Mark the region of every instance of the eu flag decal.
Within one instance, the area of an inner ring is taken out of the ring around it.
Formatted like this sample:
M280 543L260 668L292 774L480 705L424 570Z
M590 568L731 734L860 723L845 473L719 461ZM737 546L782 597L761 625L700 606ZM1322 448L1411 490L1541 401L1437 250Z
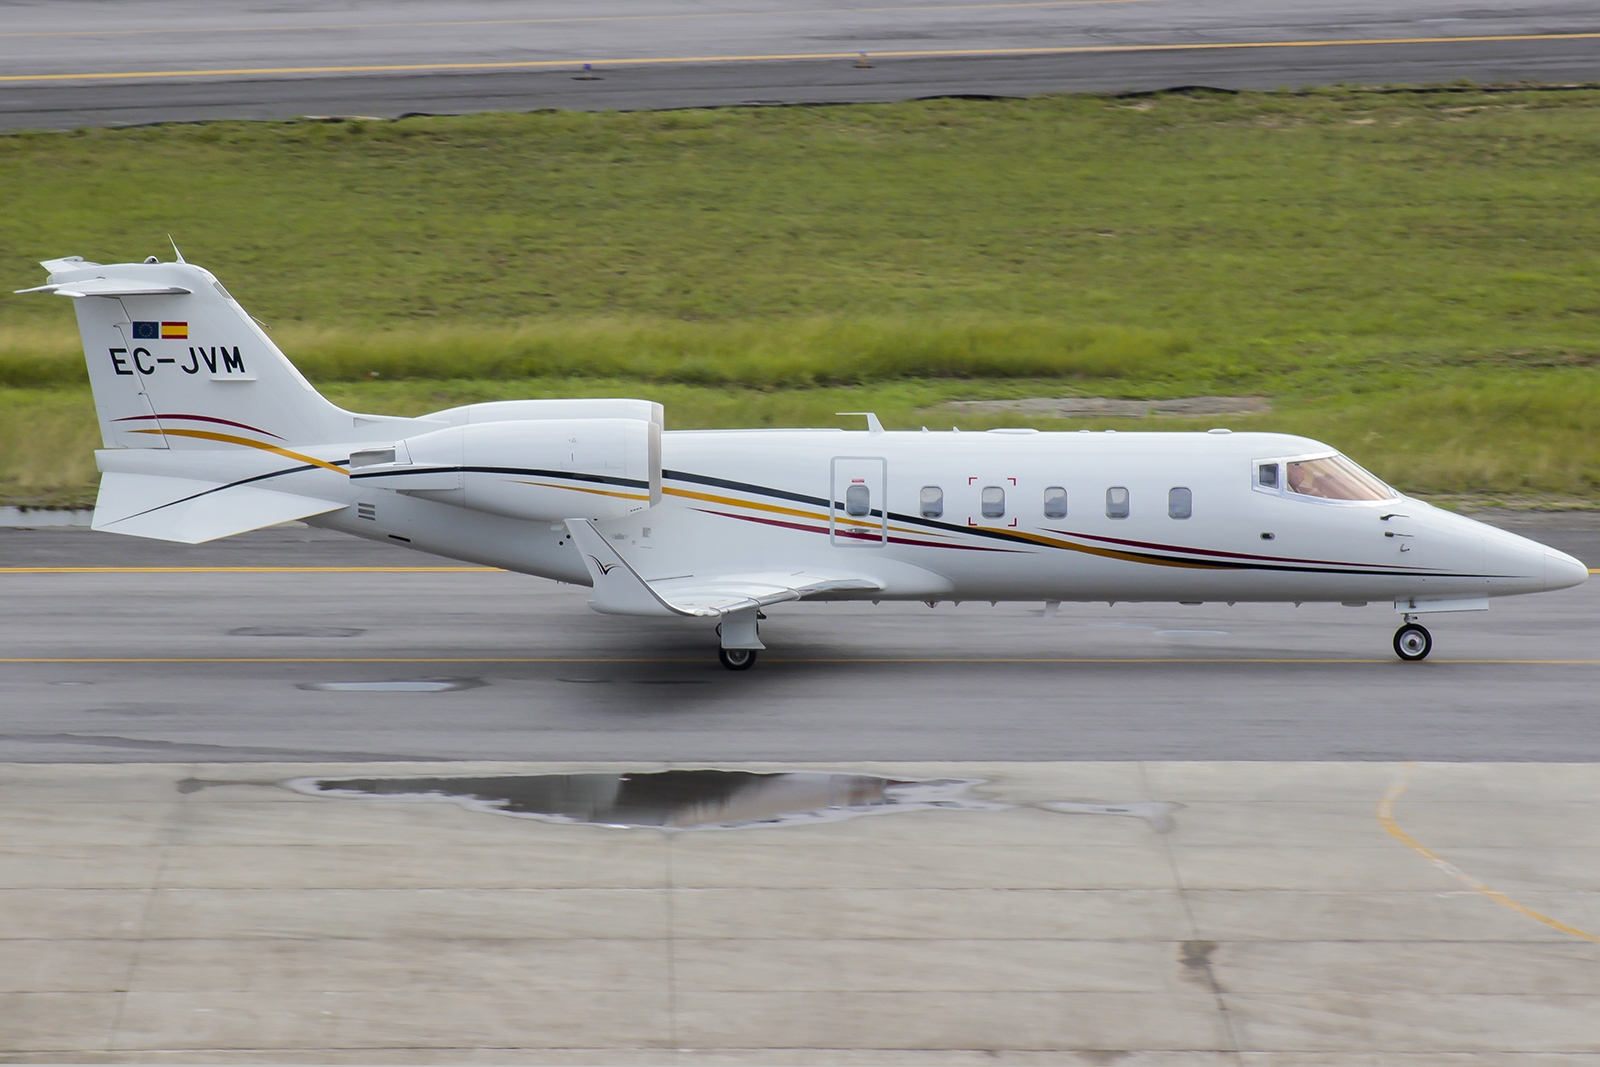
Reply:
M161 335L160 330L161 324L157 322L132 322L132 337L136 340L149 340L158 339Z
M189 335L187 322L173 322L163 321L160 325L160 338L165 339L187 339Z

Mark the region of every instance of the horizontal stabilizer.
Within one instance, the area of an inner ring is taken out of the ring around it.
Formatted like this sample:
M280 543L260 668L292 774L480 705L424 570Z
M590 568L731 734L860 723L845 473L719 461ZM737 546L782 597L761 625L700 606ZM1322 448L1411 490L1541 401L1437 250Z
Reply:
M163 285L126 279L98 278L67 283L53 284L15 291L19 294L41 292L77 298L92 296L111 297L165 295L187 295L194 291L189 288L172 285Z
M345 505L336 502L270 490L251 485L227 485L208 481L141 474L103 473L91 527L96 530L194 544L332 511Z
M650 581L643 579L587 520L570 519L565 523L589 571L593 588L588 604L596 611L608 614L651 616L720 616L735 611L763 607L826 591L877 591L884 587L872 578L842 575L827 576L808 573L739 573L688 575Z

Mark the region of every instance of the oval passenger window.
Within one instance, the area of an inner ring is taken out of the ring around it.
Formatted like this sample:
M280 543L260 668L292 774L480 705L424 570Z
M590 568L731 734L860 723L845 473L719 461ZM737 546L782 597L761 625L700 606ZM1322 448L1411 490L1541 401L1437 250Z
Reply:
M1066 490L1062 487L1054 486L1044 489L1043 513L1045 517L1055 519L1066 517L1068 513L1068 499Z
M1128 517L1130 512L1129 501L1129 490L1124 487L1112 487L1107 489L1106 498L1106 516L1113 519L1124 519Z
M943 495L942 488L935 486L925 486L920 491L919 503L921 517L939 519L943 514Z
M847 488L845 497L846 511L848 515L860 517L869 515L870 509L870 492L868 487L864 485L852 485Z
M1168 509L1169 517L1173 519L1189 519L1192 514L1192 493L1190 489L1185 487L1175 487L1169 490L1169 504Z
M981 512L984 518L1002 518L1005 513L1005 506L1004 491L1002 487L994 486L987 486L981 492Z

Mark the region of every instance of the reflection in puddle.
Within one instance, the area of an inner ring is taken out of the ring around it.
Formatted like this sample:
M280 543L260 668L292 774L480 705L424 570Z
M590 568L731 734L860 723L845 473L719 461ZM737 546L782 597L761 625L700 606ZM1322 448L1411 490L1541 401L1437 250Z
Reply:
M230 629L228 633L235 636L274 637L312 637L335 638L360 636L366 632L364 628L279 625L270 626L249 626Z
M297 688L314 691L341 692L446 692L479 687L485 684L481 679L471 678L451 679L366 681L322 682L297 683Z
M353 778L302 778L283 783L292 789L319 796L451 801L479 811L556 821L622 827L658 827L666 829L721 828L834 820L860 815L921 809L998 810L1010 806L963 796L969 786L980 784L982 779L899 780L874 776L810 772L772 773L714 770L670 770L631 774L603 773L548 774L487 777L405 776Z

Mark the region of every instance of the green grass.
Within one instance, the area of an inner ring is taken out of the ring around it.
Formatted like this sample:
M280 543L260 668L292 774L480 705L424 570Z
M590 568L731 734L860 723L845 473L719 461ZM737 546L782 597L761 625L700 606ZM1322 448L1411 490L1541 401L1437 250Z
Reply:
M875 407L891 426L952 421L920 410L947 399L1010 395L1270 394L1275 412L1230 424L1305 431L1343 446L1402 487L1420 492L1600 496L1600 456L1592 444L1600 338L1600 92L1367 94L1332 91L1311 94L1209 94L647 113L490 115L377 123L234 123L0 136L0 270L15 289L43 281L34 260L74 253L107 262L163 254L171 231L190 259L213 268L312 379L358 408L415 411L481 396L627 394L663 400L673 425L838 424L831 411ZM93 479L81 453L94 439L69 301L35 295L0 300L0 466L0 500L82 501Z

